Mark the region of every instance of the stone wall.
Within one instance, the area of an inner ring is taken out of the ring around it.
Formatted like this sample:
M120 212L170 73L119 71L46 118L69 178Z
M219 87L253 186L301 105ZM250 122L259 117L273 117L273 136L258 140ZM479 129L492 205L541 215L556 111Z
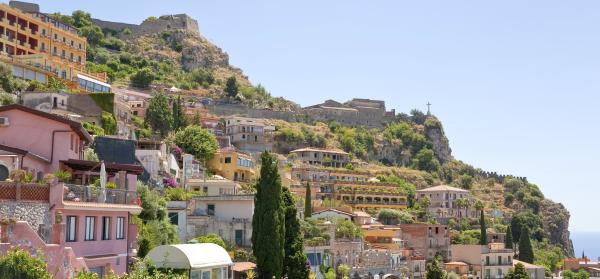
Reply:
M0 204L0 220L5 219L12 219L18 221L27 221L34 230L39 230L41 225L45 227L51 226L51 220L49 204L48 203L28 202L2 201Z
M132 32L130 36L135 37L152 34L156 34L167 31L181 30L188 33L199 34L199 26L196 20L185 14L177 14L175 15L163 15L156 19L152 20L147 19L138 25L125 23L106 21L97 19L93 19L94 24L98 25L103 29L108 29L120 32L127 27Z

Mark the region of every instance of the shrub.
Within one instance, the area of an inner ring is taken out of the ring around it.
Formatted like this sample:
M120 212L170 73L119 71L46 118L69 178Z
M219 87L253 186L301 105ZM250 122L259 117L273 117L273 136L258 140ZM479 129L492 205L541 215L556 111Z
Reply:
M192 194L186 191L182 188L167 188L166 191L166 196L167 200L172 201L186 201L190 199Z
M45 261L43 259L36 257L32 257L29 253L24 250L18 248L9 251L5 256L0 258L0 279L12 279L16 278L25 279L50 279L51 275L46 270L47 266Z
M146 88L157 78L153 71L149 68L144 68L140 70L139 70L133 75L130 78L131 85L141 88Z

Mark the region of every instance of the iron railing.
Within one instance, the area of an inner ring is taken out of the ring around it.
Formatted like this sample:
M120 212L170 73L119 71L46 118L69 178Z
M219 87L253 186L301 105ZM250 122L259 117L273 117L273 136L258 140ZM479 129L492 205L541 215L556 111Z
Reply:
M64 197L62 198L66 201L93 202L101 203L120 204L133 204L137 202L137 196L135 191L131 191L120 189L104 189L94 186L85 186L81 185L65 184Z

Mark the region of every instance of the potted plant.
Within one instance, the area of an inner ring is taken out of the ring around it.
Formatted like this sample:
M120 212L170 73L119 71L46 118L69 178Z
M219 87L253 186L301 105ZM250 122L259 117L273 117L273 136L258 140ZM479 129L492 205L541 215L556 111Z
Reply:
M59 170L55 172L54 175L59 181L64 183L69 181L72 175L71 174L71 173L65 170Z
M16 182L20 182L24 180L26 173L24 170L17 169L12 171L11 170L10 176L9 176L12 181Z

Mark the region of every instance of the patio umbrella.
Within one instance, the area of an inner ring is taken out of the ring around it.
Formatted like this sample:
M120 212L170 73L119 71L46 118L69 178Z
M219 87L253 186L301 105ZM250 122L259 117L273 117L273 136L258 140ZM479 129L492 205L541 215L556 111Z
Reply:
M105 202L106 197L105 192L107 180L107 175L105 165L103 161L101 162L100 175L100 193L98 199L101 203Z

